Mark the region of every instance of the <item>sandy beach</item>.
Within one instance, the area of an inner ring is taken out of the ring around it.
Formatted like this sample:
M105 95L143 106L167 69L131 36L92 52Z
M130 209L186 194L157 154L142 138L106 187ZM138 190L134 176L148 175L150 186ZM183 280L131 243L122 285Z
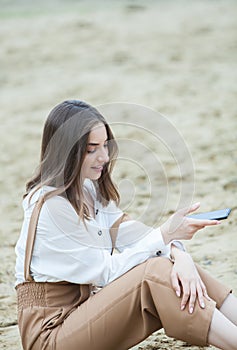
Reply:
M122 205L135 217L144 217L145 221L159 224L183 203L201 202L201 212L229 207L233 208L230 217L217 227L204 229L185 245L197 262L221 281L237 291L237 113L236 98L237 62L237 3L233 0L181 1L65 1L0 1L0 52L1 150L0 192L1 196L0 243L2 267L0 273L0 349L22 350L17 326L15 282L14 272L15 258L14 247L19 236L23 215L21 204L25 184L38 164L42 128L49 111L58 103L67 99L81 99L99 107L113 123L120 121L121 125L114 124L116 136L127 140L121 144L121 158L114 172L122 191ZM160 331L132 349L198 349L200 348L169 338ZM128 167L122 157L132 144L136 163L130 160ZM161 133L159 118L166 122L168 134ZM177 140L178 146L169 137L171 128Z

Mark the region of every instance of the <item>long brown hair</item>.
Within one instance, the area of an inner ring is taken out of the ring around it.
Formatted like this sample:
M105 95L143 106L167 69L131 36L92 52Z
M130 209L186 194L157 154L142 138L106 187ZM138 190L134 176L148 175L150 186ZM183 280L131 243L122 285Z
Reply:
M45 200L55 195L60 195L68 199L78 214L82 219L89 218L89 214L88 207L84 204L83 189L83 184L80 177L82 164L86 154L87 145L89 134L93 127L101 123L104 124L107 132L109 153L110 160L104 167L100 178L94 182L96 188L98 199L105 206L110 200L114 200L118 205L119 199L119 194L117 189L111 178L111 174L118 151L117 145L112 132L104 117L100 114L98 110L86 103L78 100L66 100L52 109L45 123L42 138L40 162L35 174L26 184L26 192L24 198L33 189L33 193L43 186L51 186L57 188L43 195Z

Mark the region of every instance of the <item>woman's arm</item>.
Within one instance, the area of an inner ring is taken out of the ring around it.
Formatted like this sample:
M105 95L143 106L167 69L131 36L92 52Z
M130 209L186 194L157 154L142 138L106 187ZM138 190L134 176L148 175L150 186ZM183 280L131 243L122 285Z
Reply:
M157 256L157 252L166 253L167 248L163 241L159 228L155 230L141 223L137 223L128 228L137 231L143 231L143 237L134 243L133 247L125 247L123 253L111 256L111 242L109 234L109 228L100 226L95 220L87 221L85 226L76 213L68 201L61 197L56 196L47 200L42 208L39 219L31 267L35 280L39 282L48 281L52 282L61 280L65 280L76 283L92 283L100 286L104 286L128 271L128 270L152 257Z
M196 232L206 226L210 226L219 224L218 220L201 220L193 219L186 216L199 208L200 204L196 202L193 206L179 210L170 217L165 223L161 225L160 230L157 229L157 237L161 235L162 240L164 244L168 249L171 243L173 243L182 250L184 250L182 243L178 240L187 240L191 239ZM116 243L116 247L121 253L125 247L132 247L134 243L144 237L144 232L136 228L137 221L133 220L126 216L124 222L120 224ZM170 253L166 256L170 257Z
M100 228L96 222L87 222L86 228L79 219L76 213L68 201L61 197L56 196L46 201L42 208L39 220L33 258L31 268L36 281L42 281L47 280L51 281L60 280L65 280L76 283L92 283L103 286L109 283L123 274L130 269L152 257L168 254L168 248L164 241L160 229L153 229L141 223L137 222L125 228L125 232L133 234L134 238L134 232L140 232L141 236L133 241L132 247L125 244L122 253L111 256L111 241L109 237L108 228Z

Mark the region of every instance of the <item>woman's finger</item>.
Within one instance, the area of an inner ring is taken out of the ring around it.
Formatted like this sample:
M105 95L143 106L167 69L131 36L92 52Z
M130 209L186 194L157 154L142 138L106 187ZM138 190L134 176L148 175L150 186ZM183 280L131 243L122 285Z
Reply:
M184 310L188 301L188 300L190 296L190 288L189 283L182 283L183 291L183 296L181 302L181 310Z
M171 280L172 286L177 296L180 297L181 293L179 281L177 272L173 270L171 274Z
M195 281L191 281L190 286L190 290L189 307L189 313L191 314L193 313L194 307L196 300L197 294L196 285Z
M217 220L207 220L209 219L204 220L191 218L188 218L189 222L190 225L198 227L212 226L221 224L221 222Z
M202 289L203 296L208 300L210 301L211 299L208 294L207 291L206 287L202 280L200 280L200 284Z
M198 299L200 307L204 309L205 308L204 295L204 290L202 288L201 283L197 283L197 291Z
M197 210L200 206L200 202L198 202L188 207L183 208L178 210L179 214L186 216L187 215Z

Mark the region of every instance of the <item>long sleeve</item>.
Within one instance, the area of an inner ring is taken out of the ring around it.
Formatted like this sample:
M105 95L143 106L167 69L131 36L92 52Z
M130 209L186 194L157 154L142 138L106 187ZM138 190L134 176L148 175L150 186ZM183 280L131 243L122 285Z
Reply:
M45 206L42 210L42 217L40 217L41 231L37 232L39 239L39 265L32 263L32 272L35 268L40 272L51 276L56 279L65 280L76 283L92 283L98 285L103 286L120 276L136 265L143 262L152 256L156 256L157 252L166 252L167 248L164 243L159 229L155 230L140 223L133 225L127 225L126 231L129 230L143 232L143 238L139 239L130 247L125 247L121 254L110 255L111 247L111 242L109 234L109 227L99 227L97 223L93 220L86 223L86 228L83 223L78 221L78 217L71 207L70 203L59 197L54 197L46 202ZM48 225L53 226L49 229ZM51 233L49 236L48 231Z
M171 244L175 245L175 246L184 251L186 250L182 242L176 240L172 240L169 244L165 245L159 228L155 229L144 225L134 220L121 223L118 232L116 243L116 248L119 252L123 252L125 248L131 248L135 246L137 241L147 244L147 240L155 247L159 239L160 245L160 249L155 254L159 256L164 256L170 259L170 254ZM155 231L155 235L149 234Z
M56 196L47 200L41 209L31 265L31 269L34 279L39 282L47 281L52 282L65 280L70 282L79 283L92 283L100 286L104 286L129 270L133 267L156 255L160 251L165 251L166 247L162 239L159 229L155 230L139 223L146 232L143 238L139 239L130 247L124 247L122 254L110 255L111 247L111 241L109 233L109 227L103 226L101 228L95 220L86 221L86 227L82 222L69 202L62 197ZM18 246L18 251L23 249L23 246ZM26 232L27 228L27 221L24 225ZM29 215L26 215L26 220L29 220Z

